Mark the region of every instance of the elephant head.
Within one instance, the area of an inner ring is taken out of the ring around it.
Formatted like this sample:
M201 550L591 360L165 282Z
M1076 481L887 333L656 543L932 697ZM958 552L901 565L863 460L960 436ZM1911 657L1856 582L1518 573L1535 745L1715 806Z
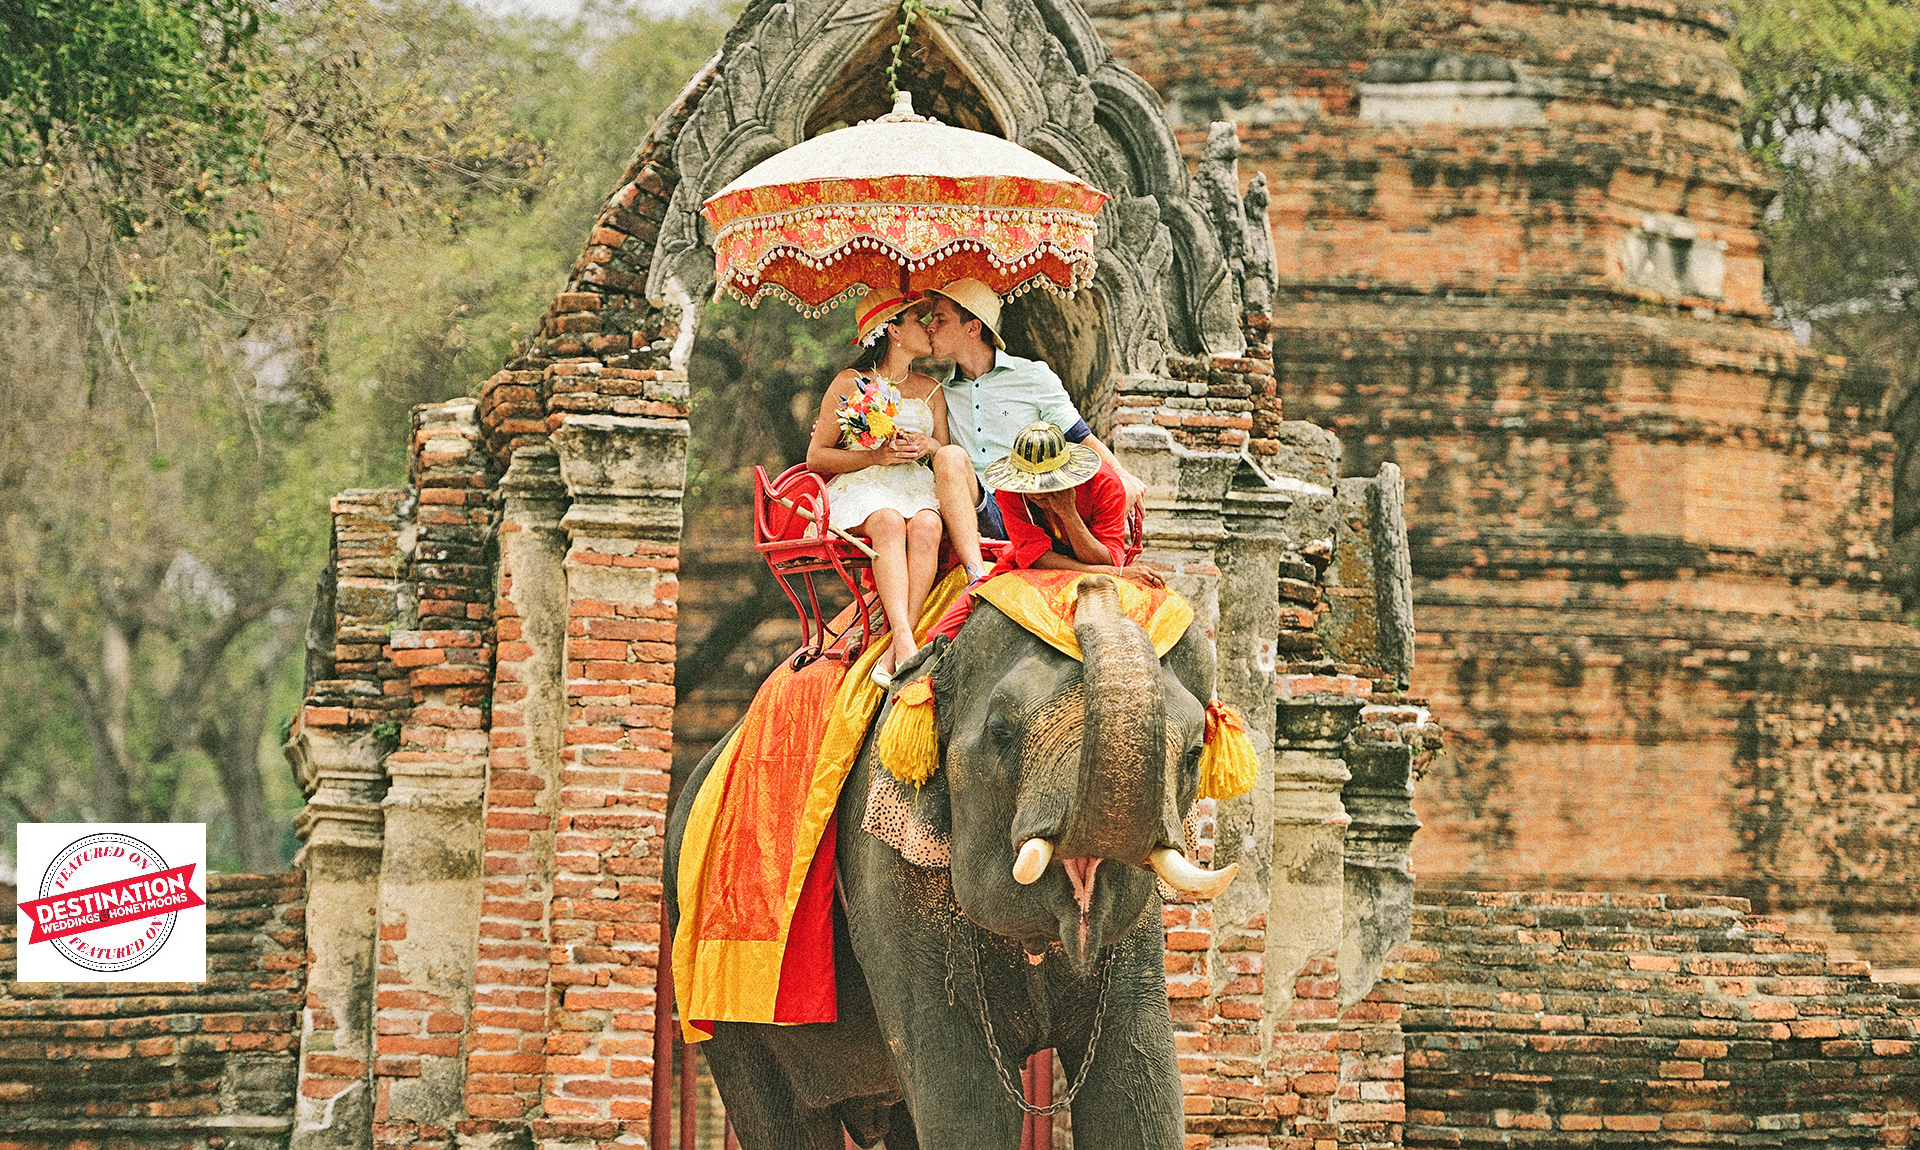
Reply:
M1088 971L1098 950L1129 933L1152 900L1156 872L1177 889L1213 894L1232 880L1231 871L1206 872L1184 861L1182 819L1194 798L1214 666L1210 643L1193 628L1160 659L1142 628L1122 612L1112 579L1096 576L1081 581L1073 618L1080 661L1053 648L992 607L982 603L958 638L934 661L931 674L941 751L941 772L951 819L953 892L968 918L1040 955L1057 941L1077 970Z

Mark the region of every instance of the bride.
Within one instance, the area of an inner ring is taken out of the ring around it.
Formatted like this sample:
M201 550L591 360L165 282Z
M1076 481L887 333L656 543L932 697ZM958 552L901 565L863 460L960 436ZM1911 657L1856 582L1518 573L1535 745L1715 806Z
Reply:
M824 397L807 456L809 469L834 477L827 487L831 526L868 538L874 552L873 576L891 632L890 645L871 672L876 684L888 686L894 670L917 650L912 630L936 577L943 528L930 465L932 453L949 442L943 390L932 377L910 371L914 359L932 354L929 338L920 318L925 305L914 295L885 289L869 291L854 307L857 325L854 341L863 349L851 366L838 374ZM896 410L871 428L874 446L860 447L858 432L844 428L849 407L856 412L864 405Z

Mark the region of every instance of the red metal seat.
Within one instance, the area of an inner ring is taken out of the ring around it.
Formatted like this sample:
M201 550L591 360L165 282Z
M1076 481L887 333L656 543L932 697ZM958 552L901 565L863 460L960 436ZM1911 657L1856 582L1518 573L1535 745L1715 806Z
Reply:
M1131 505L1126 521L1123 536L1123 567L1134 563L1144 548L1144 500Z
M860 577L871 569L873 552L857 539L831 530L825 477L799 463L770 480L764 467L755 467L754 501L755 543L799 616L802 628L801 660L824 657L850 663L871 643L875 630L871 607ZM826 571L834 572L851 593L861 626L860 646L853 647L842 641L851 634L851 619L842 634L830 636L821 609L815 576Z
M871 594L873 551L848 533L831 530L826 477L811 471L803 462L770 479L764 467L755 467L754 500L755 546L767 562L796 611L802 625L802 647L796 665L822 657L849 663L864 651L884 624L876 624ZM831 569L850 592L861 627L859 646L846 643L852 632L851 618L840 633L831 634L822 613L815 576ZM1144 518L1140 504L1131 509L1126 524L1124 562L1131 564L1142 550ZM981 539L980 544L987 567L992 568L1012 547L1006 540ZM958 562L950 545L943 545L941 571Z

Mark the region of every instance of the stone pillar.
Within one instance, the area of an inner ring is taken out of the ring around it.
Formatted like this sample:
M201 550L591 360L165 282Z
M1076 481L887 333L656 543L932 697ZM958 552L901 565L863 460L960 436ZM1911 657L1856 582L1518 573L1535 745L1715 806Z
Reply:
M476 927L481 893L481 803L484 757L465 747L453 754L404 749L388 757L390 787L385 799L386 845L381 861L376 1081L382 1088L375 1117L379 1125L417 1127L421 1140L446 1141L463 1114L464 1056L460 1046L472 1005ZM420 633L396 632L396 643Z
M307 692L285 750L309 800L295 826L304 843L296 862L308 875L306 925L310 960L302 1028L300 1078L291 1144L297 1150L358 1150L370 1146L373 1117L374 1010L378 885L384 837L385 756L396 746L399 717L408 705L404 681L383 650L385 634L414 620L414 595L403 574L413 552L412 500L406 492L354 490L331 500L331 568L309 627Z
M1215 804L1214 869L1239 861L1243 874L1216 902L1216 913L1226 921L1243 921L1266 911L1272 838L1272 777L1279 607L1275 591L1285 537L1281 527L1294 496L1260 487L1227 491L1223 505L1226 539L1219 552L1220 600L1216 646L1218 695L1241 711L1261 764L1260 779L1250 794Z
M1363 700L1351 696L1312 694L1277 700L1273 792L1273 849L1266 949L1266 1013L1270 1021L1284 1016L1293 991L1293 978L1312 958L1333 952L1340 944L1343 920L1345 836L1350 819L1340 796L1351 775L1341 756L1342 746L1358 719Z
M681 412L678 418L592 414L566 416L552 437L571 504L560 522L569 539L565 562L567 606L566 711L555 841L555 869L550 918L551 976L559 988L542 1098L544 1117L533 1124L534 1139L544 1147L583 1141L641 1143L650 1131L653 1033L671 1014L654 996L662 943L661 874L671 755L678 546L688 430L684 381L649 382L664 394L652 405Z
M548 936L566 713L565 643L567 619L566 536L559 526L566 503L557 454L548 446L519 447L500 486L503 497L495 675L485 807L485 884L481 905L472 1012L467 1043L466 1119L458 1132L461 1145L472 1150L517 1145L527 1136L526 1116L539 1111L550 1020L548 1006L551 965Z
M415 409L411 472L418 501L415 543L407 577L419 600L417 627L392 630L384 654L404 674L410 710L399 732L399 748L386 757L385 846L381 862L375 1012L375 1145L447 1144L464 1114L465 1034L473 1005L477 928L482 890L482 795L485 784L492 680L493 569L487 551L495 520L491 462L481 449L475 401L462 399Z
M1421 825L1412 808L1412 747L1404 743L1354 739L1343 751L1351 776L1340 798L1351 820L1345 838L1344 881L1344 922L1337 963L1340 982L1340 1004L1344 1010L1366 996L1377 981L1388 952L1411 936L1414 878L1410 863L1410 843Z
M290 1146L295 1150L362 1150L371 1145L374 963L379 870L383 842L384 746L379 735L367 729L355 735L305 726L296 730L285 751L311 797L296 826L305 842L295 863L307 872L306 932L310 954L301 1041L300 1082Z
M1182 445L1165 427L1123 424L1117 430L1113 450L1123 466L1145 482L1145 548L1140 558L1168 573L1168 586L1186 596L1195 610L1195 621L1211 638L1219 626L1219 585L1218 548L1227 539L1221 501L1240 463L1237 452L1196 451ZM1152 387L1177 388L1183 395L1189 385L1177 381L1132 379L1122 383L1133 394Z

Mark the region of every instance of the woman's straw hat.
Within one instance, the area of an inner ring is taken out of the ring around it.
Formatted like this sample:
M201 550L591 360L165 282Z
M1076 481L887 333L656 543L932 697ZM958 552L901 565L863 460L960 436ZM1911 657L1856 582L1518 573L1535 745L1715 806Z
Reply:
M863 344L867 336L877 327L888 322L903 311L919 302L922 297L918 292L901 293L898 289L870 289L855 303L856 331L851 342L855 344Z
M1102 465L1099 455L1087 445L1068 443L1059 427L1050 422L1040 421L1028 425L1016 435L1011 453L988 466L983 475L986 485L995 489L1021 494L1034 494L1070 489L1088 481Z

